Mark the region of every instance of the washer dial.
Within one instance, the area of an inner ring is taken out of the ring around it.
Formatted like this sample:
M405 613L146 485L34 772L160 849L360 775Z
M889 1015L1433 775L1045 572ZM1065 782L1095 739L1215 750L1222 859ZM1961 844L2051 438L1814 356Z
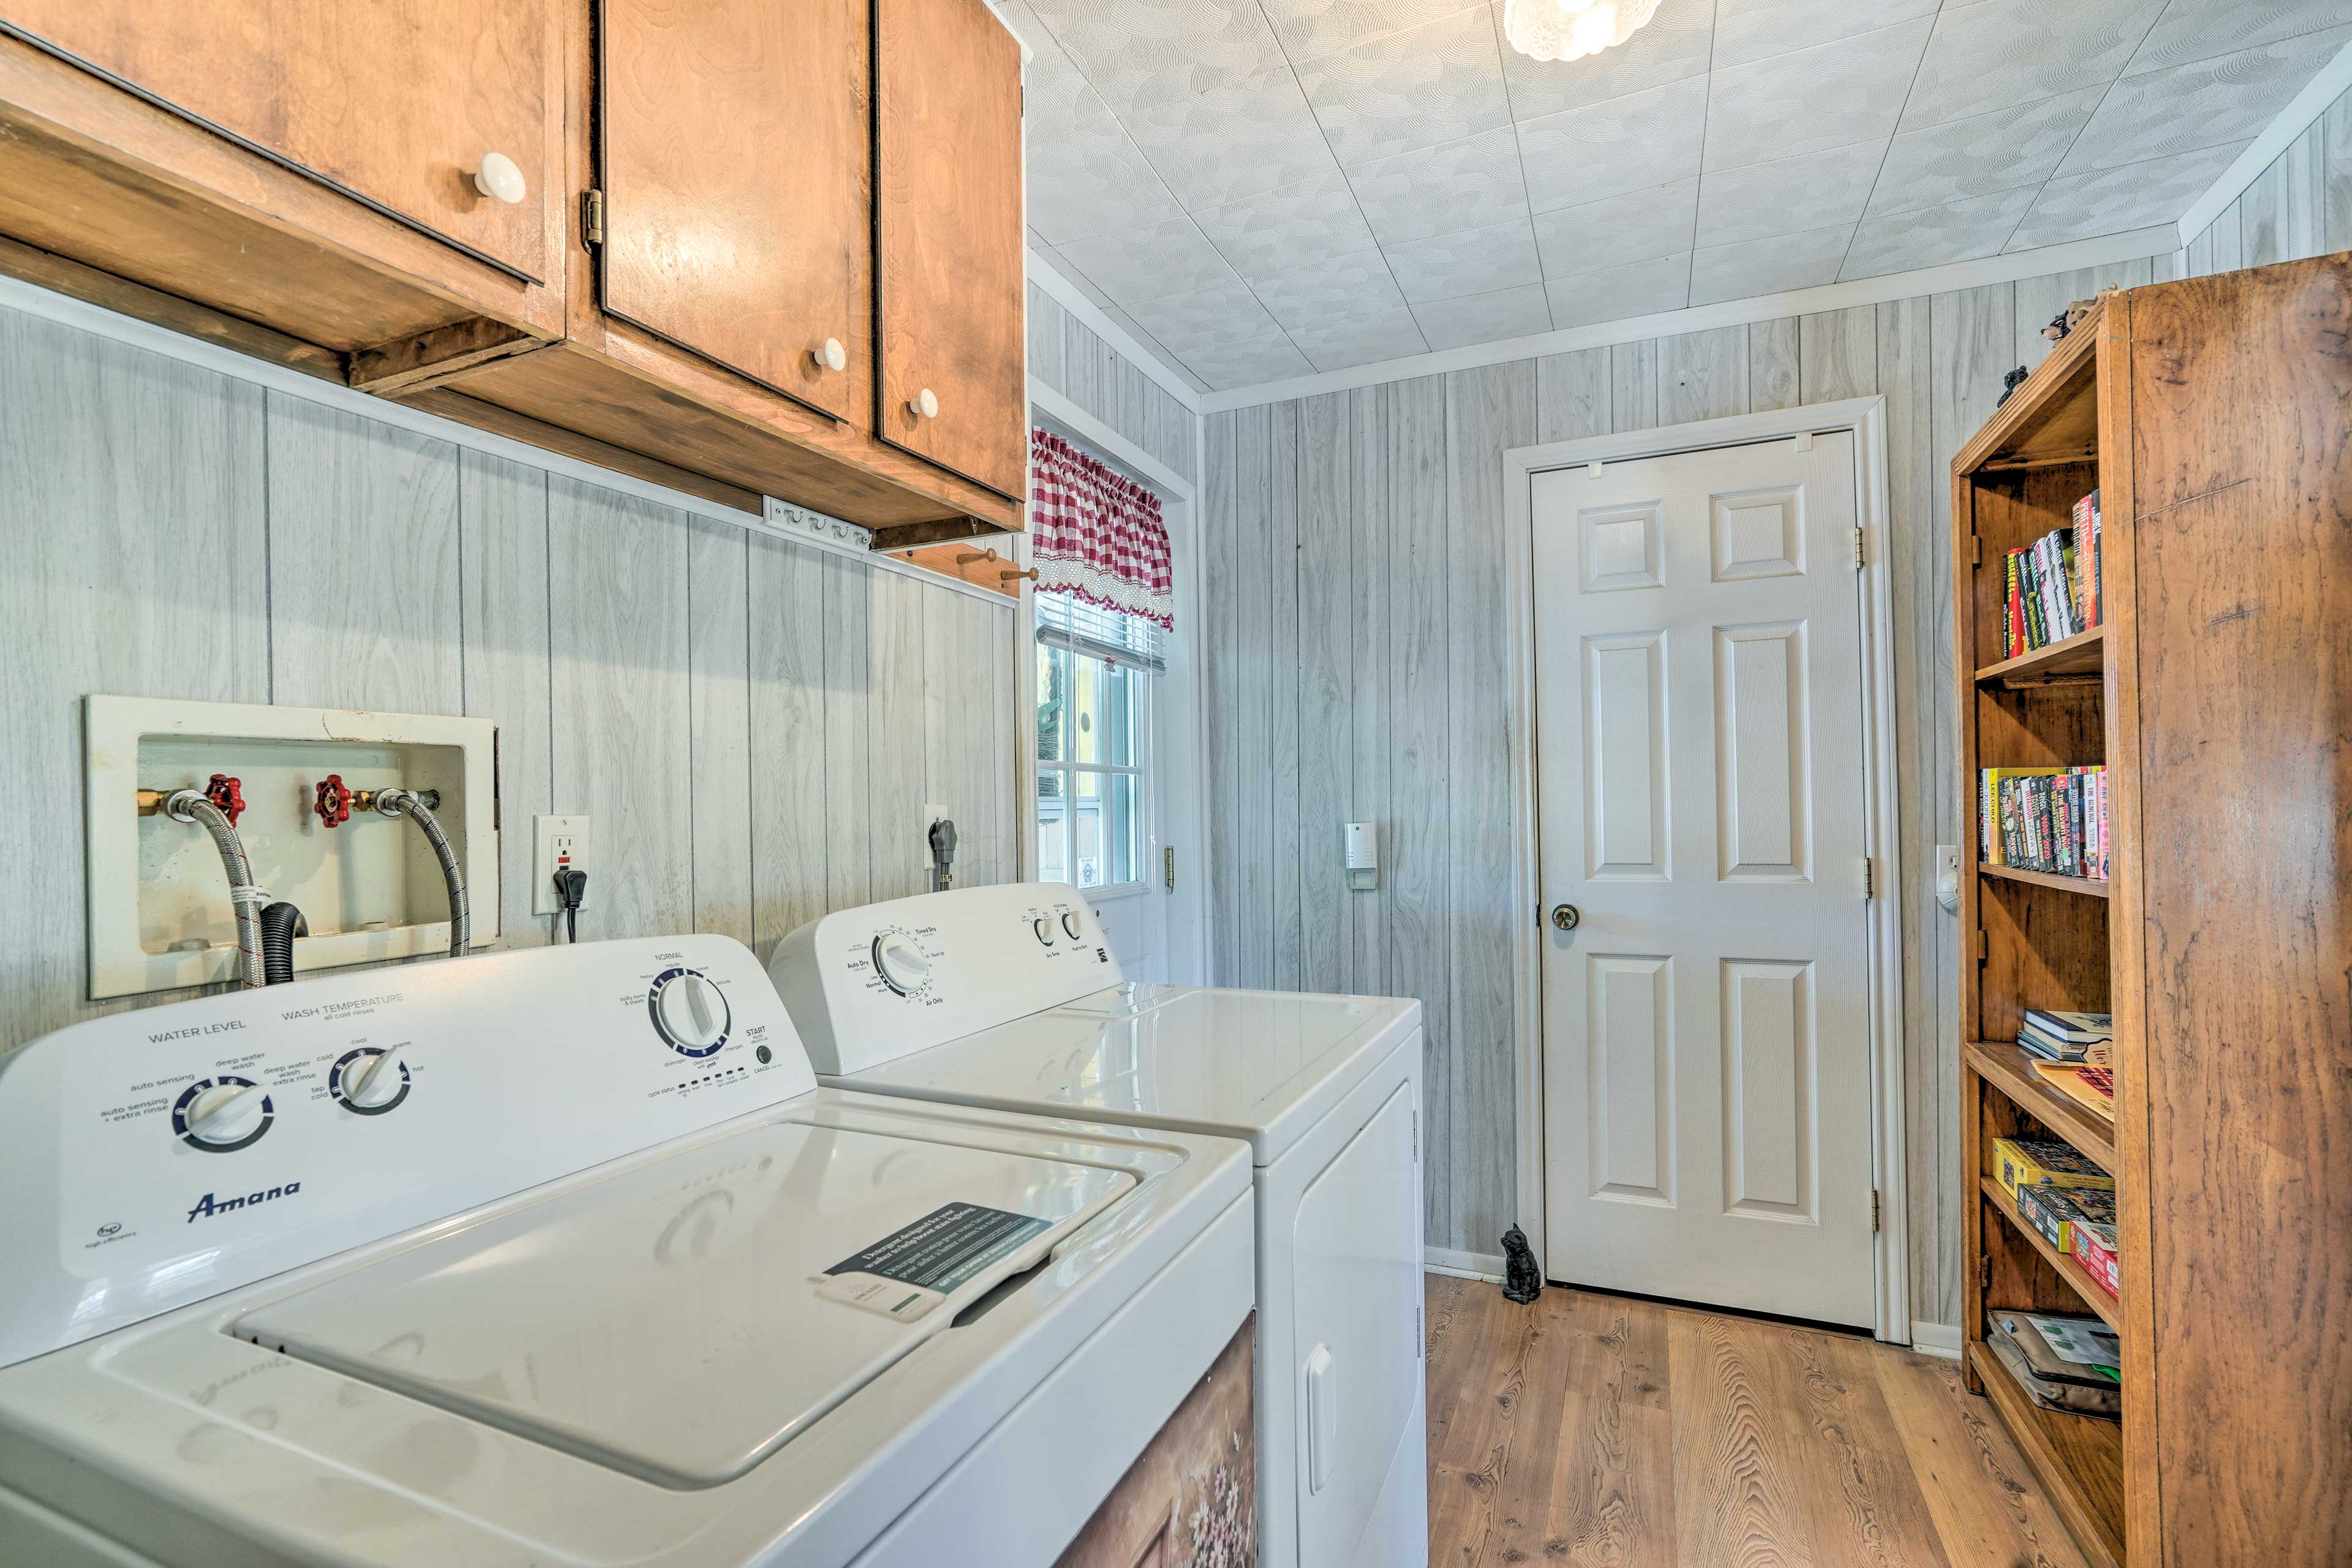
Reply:
M1075 911L1063 913L1060 918L1060 924L1070 939L1074 941L1081 940L1083 936L1083 926L1079 916Z
M873 942L872 956L877 974L890 990L900 996L914 996L927 993L931 976L931 961L910 932L893 927L877 933Z
M343 1054L330 1071L330 1091L344 1108L361 1115L380 1115L394 1109L405 1100L412 1083L409 1070L401 1049L362 1047Z
M172 1110L173 1132L190 1146L207 1152L229 1152L250 1146L267 1133L275 1120L272 1100L249 1079L226 1075L194 1081L182 1094Z
M649 1012L656 1030L671 1048L689 1059L713 1056L726 1042L731 1025L731 1013L720 989L701 973L683 967L667 970L656 978L648 997Z

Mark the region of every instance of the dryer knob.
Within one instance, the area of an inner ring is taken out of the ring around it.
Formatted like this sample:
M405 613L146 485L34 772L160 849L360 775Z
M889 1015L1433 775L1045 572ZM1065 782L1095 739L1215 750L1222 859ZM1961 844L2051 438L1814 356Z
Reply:
M676 1050L691 1054L706 1054L726 1037L730 1021L729 1006L718 986L700 973L685 970L662 982L653 999L655 1015L662 1035Z
M931 966L930 960L909 937L901 932L889 932L877 938L874 955L877 970L885 983L896 993L904 995L921 988L929 979Z

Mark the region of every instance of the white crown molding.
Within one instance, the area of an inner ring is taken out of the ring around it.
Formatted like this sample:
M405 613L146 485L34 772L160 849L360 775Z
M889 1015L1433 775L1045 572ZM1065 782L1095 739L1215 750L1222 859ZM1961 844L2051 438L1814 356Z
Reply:
M632 496L687 514L792 543L845 556L944 591L962 593L994 605L1010 605L1003 594L865 549L839 531L865 533L851 524L818 530L795 520L773 516L779 504L763 497L763 513L756 515L376 396L185 335L15 279L0 276L0 307L88 332L260 387L446 443ZM823 514L787 505L783 510Z
M1202 395L1160 358L1141 346L1129 332L1110 319L1104 310L1034 247L1026 248L1028 277L1100 336L1191 412L1198 415L1202 409Z
M2347 44L2296 95L2178 221L2178 247L2185 248L2240 197L2263 173L2352 87L2352 44Z
M1206 414L1583 349L1878 303L2168 254L2179 248L2175 226L2168 225L1944 266L1738 300L1478 344L1210 394L1201 400L1201 411Z

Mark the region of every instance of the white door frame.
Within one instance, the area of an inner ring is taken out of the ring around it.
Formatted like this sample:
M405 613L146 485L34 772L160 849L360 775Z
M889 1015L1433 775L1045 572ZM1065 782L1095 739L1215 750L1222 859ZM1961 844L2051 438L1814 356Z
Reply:
M1857 518L1864 563L1860 578L1866 813L1865 845L1874 868L1873 894L1866 915L1870 1037L1873 1182L1881 1200L1874 1249L1874 1334L1882 1342L1910 1341L1904 1070L1898 776L1895 722L1889 489L1885 398L1874 396L1510 449L1503 457L1507 510L1506 570L1515 668L1512 749L1517 890L1523 913L1514 942L1518 1222L1541 1259L1545 1244L1544 1067L1541 1004L1542 935L1538 825L1532 479L1538 472L1845 430L1855 436Z

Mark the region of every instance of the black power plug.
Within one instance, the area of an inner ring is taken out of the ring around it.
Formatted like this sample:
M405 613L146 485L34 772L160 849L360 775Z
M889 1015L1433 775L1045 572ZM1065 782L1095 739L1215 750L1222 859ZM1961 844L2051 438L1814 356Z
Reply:
M555 874L552 880L561 902L565 922L567 942L577 943L577 915L583 899L588 878L584 870L567 868Z

